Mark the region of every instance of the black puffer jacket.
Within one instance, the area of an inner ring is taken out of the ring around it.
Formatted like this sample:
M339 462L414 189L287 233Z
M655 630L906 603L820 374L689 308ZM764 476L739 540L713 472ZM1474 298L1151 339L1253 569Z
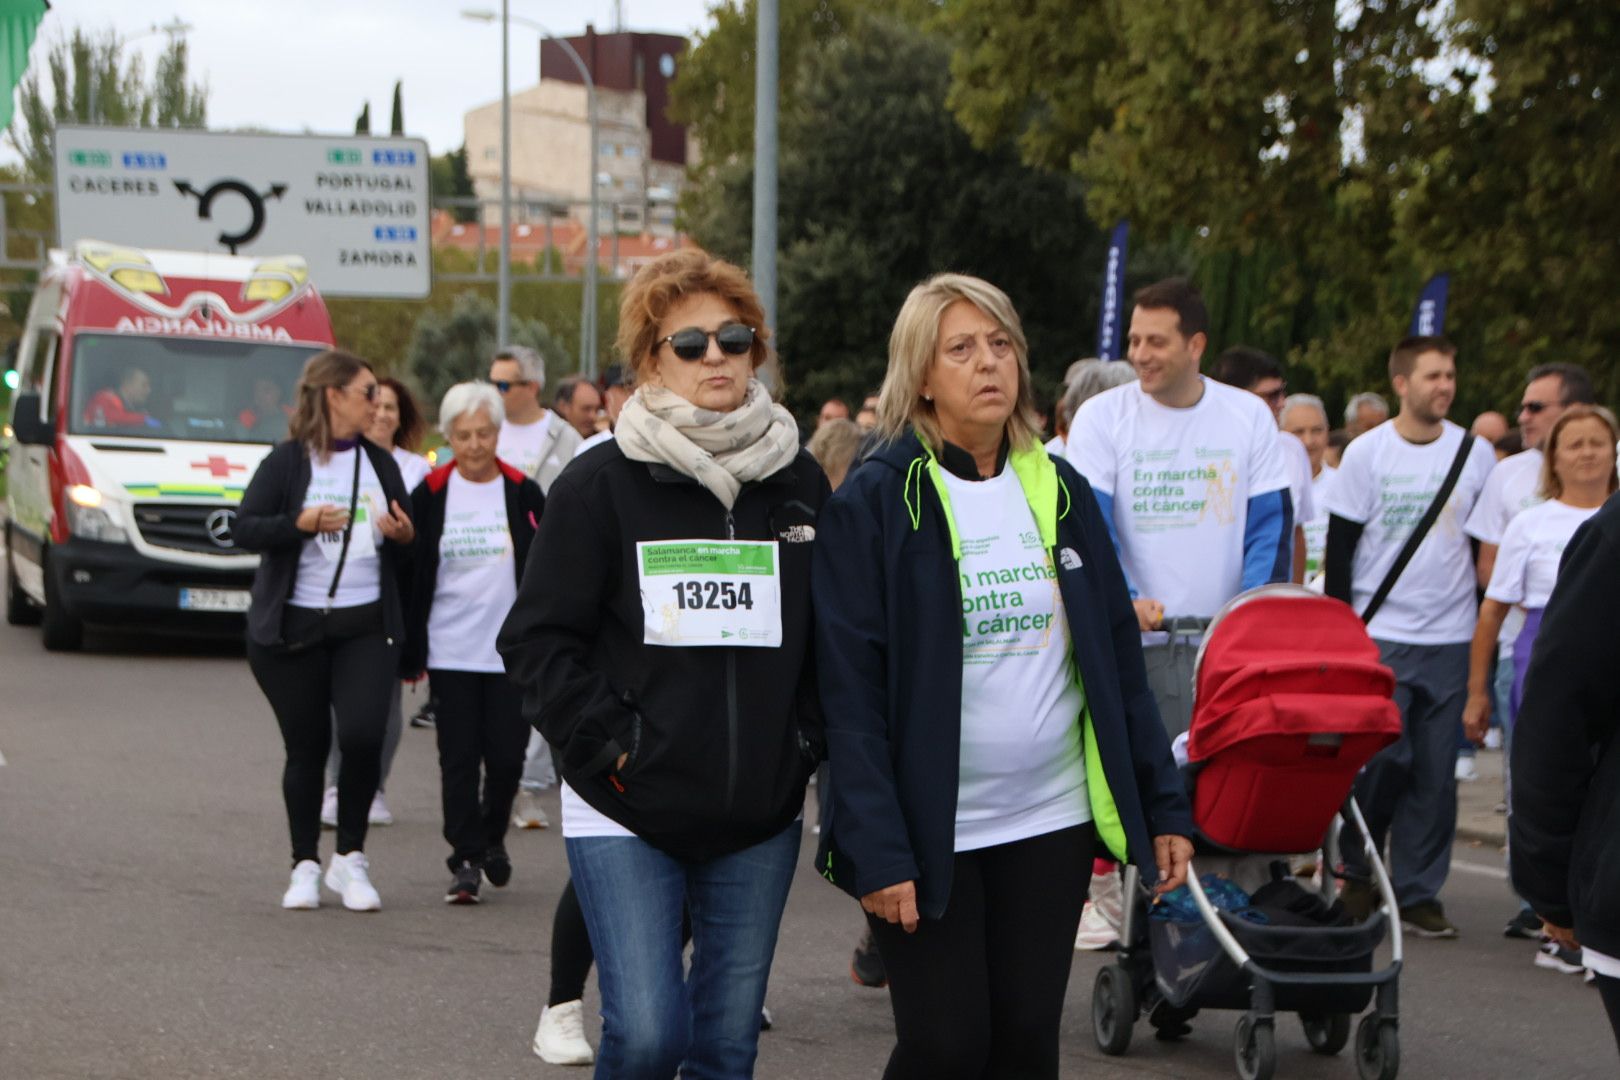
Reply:
M1620 682L1614 675L1620 660L1620 635L1613 618L1620 606L1620 503L1614 497L1577 532L1566 549L1555 589L1545 610L1533 652L1511 748L1510 866L1514 887L1539 915L1558 926L1573 927L1580 942L1610 957L1620 957L1620 736Z
M815 521L830 488L818 465L803 451L787 469L743 488L731 512L696 482L666 467L631 461L610 441L574 460L552 485L514 607L503 627L498 644L510 677L522 687L525 715L559 751L564 779L587 803L657 847L679 858L706 859L752 846L786 827L801 810L805 785L820 756L822 731L811 652L810 553ZM776 647L671 647L645 644L643 607L637 567L637 542L684 539L778 541L783 645ZM630 755L622 770L612 771L621 753Z

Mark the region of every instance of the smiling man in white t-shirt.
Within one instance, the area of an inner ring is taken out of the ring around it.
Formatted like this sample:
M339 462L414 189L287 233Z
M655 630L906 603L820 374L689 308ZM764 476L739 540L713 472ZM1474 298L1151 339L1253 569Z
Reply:
M1379 851L1390 839L1390 870L1403 924L1422 937L1456 937L1457 930L1446 918L1438 896L1448 874L1456 823L1456 763L1459 726L1466 695L1470 644L1477 612L1472 545L1463 527L1496 461L1491 447L1444 419L1456 395L1455 347L1439 336L1404 339L1392 352L1388 368L1400 406L1398 414L1348 445L1329 496L1330 517L1326 553L1326 593L1347 602L1363 615L1440 490L1465 440L1470 441L1464 467L1442 510L1367 627L1397 678L1396 699L1403 716L1403 738L1374 757L1356 781L1356 796ZM1376 895L1366 883L1368 870L1357 842L1342 844L1347 875L1344 903L1355 913L1365 916Z

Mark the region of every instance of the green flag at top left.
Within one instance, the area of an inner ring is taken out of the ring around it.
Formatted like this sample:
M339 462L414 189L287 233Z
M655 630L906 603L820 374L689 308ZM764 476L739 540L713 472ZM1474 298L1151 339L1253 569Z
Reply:
M12 119L16 89L27 69L30 48L35 39L38 26L50 5L44 0L0 0L0 88L4 91L0 104L0 130L8 127Z

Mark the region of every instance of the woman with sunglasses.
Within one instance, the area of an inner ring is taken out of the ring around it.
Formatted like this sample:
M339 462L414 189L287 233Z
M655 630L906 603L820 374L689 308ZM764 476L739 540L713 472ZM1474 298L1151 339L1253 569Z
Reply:
M390 452L363 437L374 416L378 379L366 360L332 349L309 359L298 383L289 439L272 448L249 482L234 527L237 546L262 555L252 587L246 648L251 670L275 713L287 751L282 783L292 842L293 871L281 905L292 910L319 907L319 822L325 766L335 724L342 760L339 772L336 850L324 880L350 910L377 911L381 906L363 849L369 808L379 783L380 753L404 635L403 577L414 532L400 470Z
M509 674L523 688L525 713L560 753L563 829L573 882L596 952L604 1024L595 1075L627 1080L685 1075L738 1078L752 1075L768 972L799 848L804 791L819 756L820 724L810 663L810 542L828 483L812 459L799 449L796 424L752 375L766 357L761 303L742 271L698 250L663 255L639 271L622 296L618 346L636 371L637 390L620 413L614 439L581 455L554 481L531 562L567 573L527 574L498 642ZM690 974L683 972L680 926L689 908L694 947Z
M417 452L425 426L420 409L407 387L397 379L385 376L378 380L373 419L364 436L373 444L389 450L400 469L405 490L412 492L432 468L429 462ZM380 762L378 788L368 812L368 824L390 826L394 820L384 798L384 791L403 731L402 687L397 682L389 696L389 712ZM335 737L327 766L327 787L322 802L321 819L323 826L335 829L337 822L337 782L342 760L338 742Z
M817 871L859 899L880 950L898 1035L886 1078L1058 1077L1060 1029L1075 937L1096 851L1135 863L1162 893L1183 883L1190 854L1191 813L1145 673L1136 615L1097 500L1075 469L1044 451L1031 392L1025 337L1008 296L982 279L944 273L912 289L891 333L889 367L878 406L882 444L830 499L821 516L814 558L817 664L831 754Z

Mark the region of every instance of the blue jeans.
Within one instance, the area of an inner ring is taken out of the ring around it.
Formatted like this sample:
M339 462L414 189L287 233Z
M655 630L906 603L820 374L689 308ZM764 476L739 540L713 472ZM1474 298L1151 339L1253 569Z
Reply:
M678 1071L689 1080L727 1080L752 1076L766 988L781 919L799 855L803 823L797 821L777 835L750 848L701 863L680 862L637 837L567 838L566 847L574 883L596 955L604 1025L595 1076L615 1080L670 1080ZM693 947L690 974L682 970L682 918L690 910Z

